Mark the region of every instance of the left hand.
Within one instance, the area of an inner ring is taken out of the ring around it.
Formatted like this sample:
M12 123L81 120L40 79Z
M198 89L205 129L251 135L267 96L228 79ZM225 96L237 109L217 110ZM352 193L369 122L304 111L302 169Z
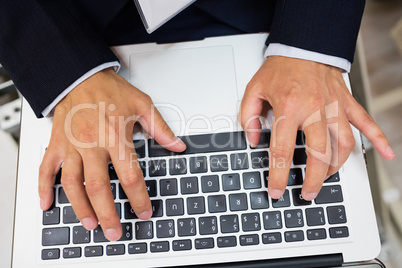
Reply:
M347 159L355 145L355 141L349 122L362 132L371 142L380 155L387 160L395 159L395 155L386 137L370 115L358 104L349 91L338 68L311 61L278 56L270 56L251 80L246 89L240 108L239 118L243 128L246 132L249 143L253 146L259 144L261 124L259 120L264 102L268 101L272 107L274 116L270 143L268 192L271 197L276 199L283 195L287 185L289 172L292 163L297 130L302 128L306 137L306 147L307 159L306 174L302 189L302 195L305 200L313 200L319 192L325 179L340 169Z

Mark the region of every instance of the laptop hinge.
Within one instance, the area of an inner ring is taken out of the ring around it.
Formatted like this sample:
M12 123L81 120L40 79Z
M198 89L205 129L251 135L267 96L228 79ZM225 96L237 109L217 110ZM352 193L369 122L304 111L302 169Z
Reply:
M238 268L242 267L253 268L311 268L337 267L342 266L343 262L342 254L333 254L312 256L300 257L277 259L265 260L251 261L237 262L214 264L201 265L189 266L185 266L191 268L201 267L216 268Z

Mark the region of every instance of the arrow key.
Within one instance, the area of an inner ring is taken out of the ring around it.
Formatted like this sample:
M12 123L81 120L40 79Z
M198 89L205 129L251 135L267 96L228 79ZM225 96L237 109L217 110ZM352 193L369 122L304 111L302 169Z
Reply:
M344 206L340 205L342 206L335 206L327 207L327 210L328 220L330 224L335 224L346 223L347 221L346 217L345 210Z

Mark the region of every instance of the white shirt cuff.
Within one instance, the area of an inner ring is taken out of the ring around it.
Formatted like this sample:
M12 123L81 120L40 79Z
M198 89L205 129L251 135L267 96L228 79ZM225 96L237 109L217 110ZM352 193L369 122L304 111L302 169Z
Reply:
M285 45L278 43L273 43L268 46L265 52L264 57L273 56L282 56L295 58L313 61L337 67L348 73L350 72L351 64L348 60L339 57L327 55L320 53L307 50Z
M72 84L62 92L42 111L42 115L45 117L49 117L53 116L55 106L69 93L76 87L85 80L98 72L108 68L113 68L116 73L120 68L120 63L117 61L113 61L115 62L110 62L102 64L92 69L86 73L78 79Z

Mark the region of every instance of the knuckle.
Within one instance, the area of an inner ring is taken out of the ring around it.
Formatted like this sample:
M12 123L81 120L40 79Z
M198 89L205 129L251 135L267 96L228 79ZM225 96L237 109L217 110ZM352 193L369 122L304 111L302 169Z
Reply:
M77 181L77 177L73 174L69 172L64 170L61 177L61 183L65 189L67 189L71 188L75 186Z
M352 137L354 136L347 138L346 139L342 139L341 138L340 143L339 145L341 150L352 150L354 148L355 144L356 143L354 138Z
M86 179L86 191L89 197L90 196L97 196L105 192L105 190L110 190L110 185L109 183L102 180L100 180L97 178L88 178L90 179Z
M270 151L271 157L279 159L280 158L285 159L285 161L290 161L292 157L293 153L293 148L287 145L278 145L276 146L271 148Z
M123 187L130 188L136 188L143 184L142 177L138 175L138 174L134 172L131 172L127 174L123 174L122 178L120 180Z

